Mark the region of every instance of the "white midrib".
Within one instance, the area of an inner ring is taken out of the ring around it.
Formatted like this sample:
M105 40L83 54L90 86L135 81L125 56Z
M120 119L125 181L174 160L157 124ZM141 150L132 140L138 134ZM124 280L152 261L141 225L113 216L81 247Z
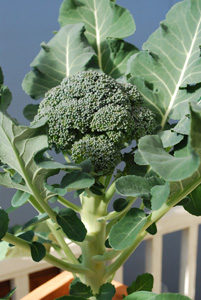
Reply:
M191 46L186 58L186 60L183 68L178 82L175 89L174 94L173 94L169 105L164 116L162 121L161 125L163 128L165 124L169 114L172 109L173 105L174 105L175 99L176 99L179 88L180 87L183 80L184 75L192 52L196 39L200 25L201 21L201 17L200 19L197 26L194 36L192 40Z
M98 24L98 17L96 4L96 0L93 0L94 6L94 16L95 20L96 36L97 51L98 53L98 61L100 69L102 69L102 63L101 50L100 35Z

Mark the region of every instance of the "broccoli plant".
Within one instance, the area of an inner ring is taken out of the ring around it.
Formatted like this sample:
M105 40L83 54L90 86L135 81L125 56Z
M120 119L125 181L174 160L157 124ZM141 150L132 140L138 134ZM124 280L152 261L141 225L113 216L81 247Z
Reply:
M0 161L1 165L0 184L16 190L9 209L0 209L0 247L4 256L20 248L38 262L43 259L55 266L73 273L76 277L71 286L70 296L66 295L60 299L104 299L111 300L115 293L112 281L115 273L137 248L147 234L156 234L158 221L176 205L182 205L189 213L200 216L201 178L201 104L200 100L201 84L200 54L201 34L201 0L184 0L174 6L159 27L144 44L142 51L122 39L135 32L135 23L128 10L109 0L64 0L61 6L59 17L61 28L48 44L42 43L40 52L31 64L32 70L25 76L22 85L26 93L36 100L43 98L39 105L28 105L23 112L31 122L30 126L22 126L6 112L11 100L11 93L4 84L3 72L0 72ZM151 274L144 274L136 279L125 296L125 300L190 300L187 296L176 294L156 294L152 292L153 278ZM9 229L10 212L28 202L36 209L36 217L23 226L13 229ZM68 244L69 239L80 246L81 257L76 257ZM50 156L52 149L63 154L63 161L58 161ZM49 178L60 173L62 180L58 183L50 183ZM67 194L73 191L79 200L78 206ZM46 235L41 236L40 231L41 226L46 226ZM59 253L57 257L51 251L52 247Z
M85 160L89 159L93 165L94 171L100 175L109 175L113 173L115 168L121 161L121 150L130 144L132 140L137 140L143 136L154 133L156 126L156 122L153 114L150 109L143 107L143 100L135 86L130 84L121 84L111 77L106 74L92 70L75 73L77 74L63 79L60 85L49 90L40 104L37 114L34 119L33 124L45 117L47 118L48 130L48 141L50 147L54 147L58 150L66 152L70 154L74 162L79 164Z

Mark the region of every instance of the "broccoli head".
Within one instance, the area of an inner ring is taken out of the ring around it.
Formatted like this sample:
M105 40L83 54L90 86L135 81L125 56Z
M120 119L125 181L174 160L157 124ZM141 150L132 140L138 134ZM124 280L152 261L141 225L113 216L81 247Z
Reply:
M111 174L116 166L121 160L121 150L133 140L137 140L144 135L153 133L156 127L154 116L152 112L143 106L143 100L136 87L130 84L122 84L105 74L90 70L81 72L64 79L59 86L53 88L45 94L45 98L41 101L37 115L35 116L34 123L45 116L47 117L49 146L61 151L68 151L76 163L79 163L86 159L90 159L94 167L95 172L105 174Z

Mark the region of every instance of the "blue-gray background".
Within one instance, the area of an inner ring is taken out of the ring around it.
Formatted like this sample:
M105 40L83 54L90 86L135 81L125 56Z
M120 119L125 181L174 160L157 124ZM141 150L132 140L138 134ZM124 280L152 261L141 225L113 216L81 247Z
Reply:
M40 43L43 41L48 42L53 36L52 32L59 29L59 25L57 21L59 8L63 0L37 0L33 1L29 0L1 0L0 7L0 65L4 71L5 84L11 89L13 96L13 101L10 107L9 111L11 115L16 117L21 123L28 125L28 121L23 117L22 110L29 103L35 103L23 91L21 87L21 83L25 75L30 69L29 65L40 50ZM135 34L126 40L140 48L154 30L158 28L160 21L164 19L166 14L170 7L178 1L176 0L117 0L117 4L121 5L128 8L134 17L137 29ZM176 233L170 236L168 234L164 239L164 260L163 281L170 292L177 292L178 287L179 249L180 233ZM125 265L125 283L128 284L138 275L144 272L144 247L142 244ZM36 213L30 206L26 205L12 213L12 218L11 225L24 223ZM10 204L10 200L14 192L0 187L0 207L7 208ZM196 300L201 299L201 290L197 290ZM198 285L201 274L198 267L197 281ZM198 260L198 266L201 266L201 258L199 255Z

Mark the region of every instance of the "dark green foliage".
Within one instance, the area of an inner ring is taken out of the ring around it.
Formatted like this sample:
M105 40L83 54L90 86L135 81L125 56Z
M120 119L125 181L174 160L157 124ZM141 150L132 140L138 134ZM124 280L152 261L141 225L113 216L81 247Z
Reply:
M8 228L9 220L8 215L6 211L2 209L0 209L0 241L3 238L6 233L6 232Z
M99 294L96 295L96 299L99 300L112 300L112 299L115 294L115 288L112 284L108 283L106 283L102 285L99 290Z
M105 247L111 249L112 248L109 243L109 239L108 238L105 242Z
M128 247L132 244L143 227L146 224L147 220L146 214L141 210L137 208L131 208L127 213L123 219L122 219L113 226L110 232L109 237L109 242L112 247L116 250L120 250L124 249Z
M75 172L67 173L62 179L61 184L61 188L66 188L67 190L67 191L84 189L87 188L91 187L94 183L94 178L89 175L89 174L83 172L77 171L73 171Z
M9 220L7 212L2 209L0 209L0 241L3 238L6 233L8 228Z
M119 198L115 200L113 204L113 207L115 211L120 212L123 210L127 207L129 201L127 199L121 198Z
M3 84L4 82L4 78L3 73L1 67L0 68L0 110L4 112L6 112L6 111L10 104L12 100L12 95L9 89Z
M88 298L92 296L93 296L93 294L90 286L88 286L83 283L77 278L74 280L73 281L70 286L70 295L78 297L83 297Z
M31 244L30 242L31 253L32 259L36 262L37 262L41 261L44 257L46 253L46 250L44 246L40 243L36 242L32 242Z
M37 112L39 105L30 104L28 105L24 108L23 113L26 119L30 121L33 121L34 118L37 113Z
M137 277L135 281L127 288L128 295L134 292L141 291L152 291L153 285L154 280L152 275L148 273L146 273Z
M142 107L143 101L135 86L128 84L120 84L112 78L104 73L93 71L88 71L84 72L80 72L70 77L64 79L59 86L55 87L46 93L45 97L39 107L38 113L34 120L34 124L43 117L47 116L49 143L50 147L54 147L58 150L66 151L70 151L73 159L76 163L80 163L86 159L90 159L96 173L107 174L111 174L116 166L121 160L121 155L120 150L133 140L150 133L153 133L156 127L153 113L146 108Z
M69 208L66 208L61 210L57 216L57 222L62 228L67 237L75 241L82 242L85 238L87 231L84 225L73 210Z
M22 239L28 242L31 242L32 241L34 236L34 232L31 230L29 230L19 235L17 235L17 237ZM10 244L8 245L11 247L14 245Z
M184 205L185 210L189 212L190 214L198 216L201 216L201 185L200 185L188 195L191 201Z
M154 235L157 233L157 228L156 223L153 223L153 224L149 226L146 230L149 234Z

